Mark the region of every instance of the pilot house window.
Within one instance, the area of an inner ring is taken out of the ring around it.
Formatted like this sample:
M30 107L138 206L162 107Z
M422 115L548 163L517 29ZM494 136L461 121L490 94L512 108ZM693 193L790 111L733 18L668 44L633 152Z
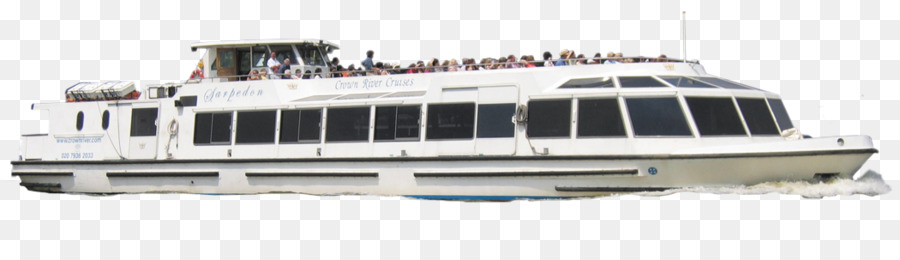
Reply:
M158 108L134 108L132 111L131 121L132 119L131 128L131 136L156 136L157 130L157 126L156 124L158 112Z
M772 115L766 103L765 99L745 98L738 98L737 101L744 119L751 134L754 135L778 135L779 132Z
M771 108L777 122L779 126L782 131L793 128L793 126L782 100L778 99L768 99Z

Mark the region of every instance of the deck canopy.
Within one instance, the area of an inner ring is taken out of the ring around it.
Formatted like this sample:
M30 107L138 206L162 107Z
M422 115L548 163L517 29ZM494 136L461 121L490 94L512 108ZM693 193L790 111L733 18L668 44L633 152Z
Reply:
M300 45L307 44L324 46L329 53L340 48L335 44L327 41L315 39L258 39L256 40L232 40L214 41L196 42L191 45L191 50L195 51L199 48L231 48L250 47L258 45L288 45L293 44Z

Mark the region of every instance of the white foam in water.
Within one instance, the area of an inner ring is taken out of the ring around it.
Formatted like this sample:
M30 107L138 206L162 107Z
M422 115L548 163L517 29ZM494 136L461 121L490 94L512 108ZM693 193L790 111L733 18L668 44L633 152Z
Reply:
M773 193L777 193L789 195L799 195L806 198L820 198L834 196L847 196L859 194L870 196L875 196L888 193L892 190L889 185L883 180L881 175L877 172L870 170L855 180L847 179L835 179L825 182L809 182L801 181L769 182L748 186L700 187L693 187L669 190L662 192L654 192L634 193L635 195L652 196L663 196L683 192L724 194L755 195Z

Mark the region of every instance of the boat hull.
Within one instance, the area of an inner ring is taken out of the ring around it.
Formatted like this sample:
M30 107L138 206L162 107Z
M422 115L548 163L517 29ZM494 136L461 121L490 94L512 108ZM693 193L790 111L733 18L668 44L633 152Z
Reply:
M878 152L873 148L848 148L827 150L745 153L577 156L482 156L358 158L286 159L177 160L59 161L15 161L13 175L20 177L24 187L34 191L95 194L148 193L252 194L265 193L297 193L321 195L362 194L444 199L449 198L526 198L603 196L618 193L656 191L682 187L748 185L774 181L815 181L823 177L850 178L872 154Z

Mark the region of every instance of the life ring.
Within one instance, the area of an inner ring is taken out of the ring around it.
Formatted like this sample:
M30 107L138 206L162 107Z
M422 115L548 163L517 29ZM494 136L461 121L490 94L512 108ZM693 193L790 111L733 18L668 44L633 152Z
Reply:
M179 129L179 125L177 121L178 120L173 119L169 124L168 127L168 131L171 136L177 135Z

